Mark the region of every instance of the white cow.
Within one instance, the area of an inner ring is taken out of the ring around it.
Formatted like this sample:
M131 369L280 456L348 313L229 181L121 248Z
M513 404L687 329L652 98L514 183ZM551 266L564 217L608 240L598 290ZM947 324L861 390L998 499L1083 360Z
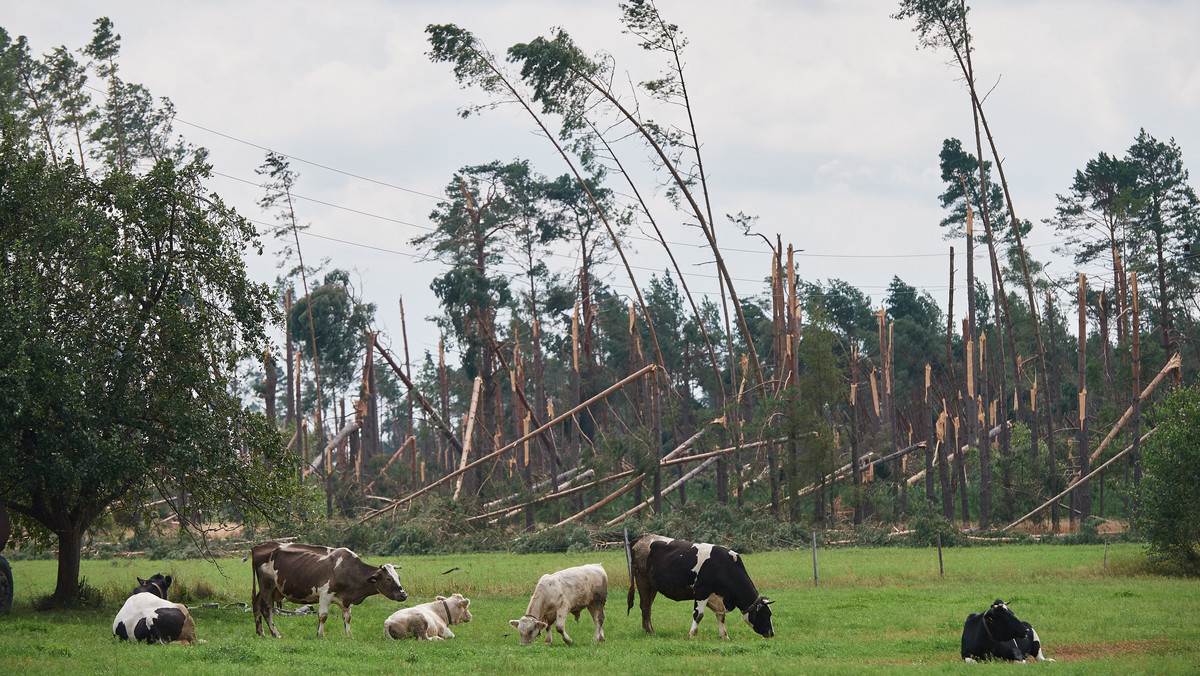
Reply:
M539 579L524 616L518 620L510 620L510 625L518 630L521 646L528 645L545 630L547 646L552 644L552 631L548 628L553 625L568 645L574 643L565 630L566 617L570 612L578 622L582 609L587 608L593 620L595 628L594 640L604 642L603 623L608 584L606 572L600 564L588 564L544 575Z
M448 627L471 621L473 616L467 609L471 601L456 592L450 597L437 596L435 601L399 610L392 614L384 623L385 637L393 640L411 635L420 640L434 641L456 637Z

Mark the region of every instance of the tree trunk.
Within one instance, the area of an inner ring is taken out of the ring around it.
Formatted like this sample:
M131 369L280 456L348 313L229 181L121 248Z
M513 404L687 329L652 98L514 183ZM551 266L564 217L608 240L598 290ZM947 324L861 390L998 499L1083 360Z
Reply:
M1126 462L1127 473L1130 462L1133 466L1133 490L1126 493L1134 496L1131 516L1136 517L1138 510L1138 497L1140 493L1140 482L1142 474L1140 443L1141 398L1140 371L1140 315L1137 285L1137 271L1130 273L1130 299L1132 326L1131 330L1132 350L1132 402L1133 412L1130 422L1130 432L1133 441L1132 460Z
M56 607L70 607L76 605L79 596L80 584L80 570L82 537L85 527L77 524L55 532L59 540L58 566L56 587L52 597L53 603Z
M947 401L956 401L957 386L952 349L954 319L954 247L950 246L950 264L947 318L946 345L946 396L943 400L944 409ZM952 483L948 477L949 469L946 462L946 452L943 444L941 469L943 493L943 504L944 516L953 522L954 516ZM953 427L953 422L956 418L955 414L946 408L945 437L954 440L950 445L957 462L961 455L957 440L957 434Z
M1086 276L1079 272L1078 347L1078 360L1079 426L1077 447L1079 476L1085 476L1090 472L1089 460L1088 419L1087 415L1088 399L1086 375L1087 326L1086 321ZM1091 515L1091 482L1083 482L1075 492L1080 524Z

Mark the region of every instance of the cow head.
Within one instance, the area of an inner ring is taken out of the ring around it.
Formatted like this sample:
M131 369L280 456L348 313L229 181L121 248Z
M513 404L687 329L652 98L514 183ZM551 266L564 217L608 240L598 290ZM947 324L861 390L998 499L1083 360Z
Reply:
M745 622L752 627L755 632L767 638L773 637L774 633L771 618L771 612L769 605L774 602L768 598L759 596L755 601L743 615Z
M389 599L401 602L407 600L407 594L402 587L396 569L397 567L389 563L381 566L368 578L367 582L375 586L378 593Z
M472 615L467 609L471 601L457 592L450 597L437 596L435 601L440 601L444 604L448 617L448 624L453 625L469 622L473 619Z
M172 577L159 574L152 575L149 579L137 578L138 586L133 589L130 595L146 592L151 593L163 599L167 599L168 591L172 581Z
M986 633L992 641L1004 641L1024 637L1027 631L1024 625L1009 608L1007 604L997 598L990 608L983 614L983 621Z
M548 629L548 624L531 615L527 614L518 620L510 620L509 624L517 629L520 639L520 645L525 646L529 645L539 636L541 632Z

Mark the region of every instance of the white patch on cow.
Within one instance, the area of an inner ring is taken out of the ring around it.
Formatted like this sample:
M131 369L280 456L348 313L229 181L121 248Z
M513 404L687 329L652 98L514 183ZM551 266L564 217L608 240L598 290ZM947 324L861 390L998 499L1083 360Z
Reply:
M738 561L739 555L736 551L732 550L728 550L731 556L734 561Z
M397 588L400 588L402 586L399 579L395 566L393 564L387 563L382 566L382 567L393 581Z
M970 657L963 658L965 663L974 664L978 663L974 659Z
M265 581L270 581L272 585L277 585L278 574L274 564L274 560L272 558L260 566L261 579Z
M698 575L705 562L710 558L713 546L712 544L702 543L696 543L695 546L697 557L697 561L692 570L694 573Z
M1046 661L1053 662L1056 660L1049 658L1045 658L1040 639L1036 631L1037 630L1030 628L1033 636L1033 640L1038 643L1039 647L1038 653L1035 655L1036 661Z

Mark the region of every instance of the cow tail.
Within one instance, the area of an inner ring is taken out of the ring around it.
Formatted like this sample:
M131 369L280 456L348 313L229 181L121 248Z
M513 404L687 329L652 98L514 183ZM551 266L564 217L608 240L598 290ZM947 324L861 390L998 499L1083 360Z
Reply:
M257 593L257 576L253 556L253 548L251 554L252 586L251 611L257 619L257 614L258 610L256 605Z
M633 556L627 530L626 529L625 534L624 542L627 559L627 566L629 574L629 588L627 598L627 615L629 614L634 604L635 588L635 582L636 576L634 570Z

